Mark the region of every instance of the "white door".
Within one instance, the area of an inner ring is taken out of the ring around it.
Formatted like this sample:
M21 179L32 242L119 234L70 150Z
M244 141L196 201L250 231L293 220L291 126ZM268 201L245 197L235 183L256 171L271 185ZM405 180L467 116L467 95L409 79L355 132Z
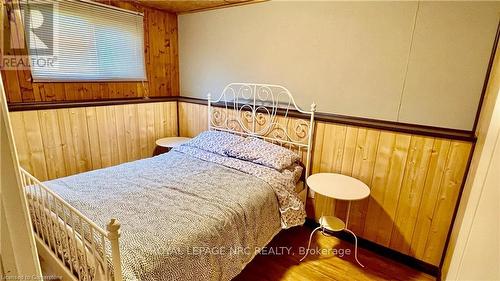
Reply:
M2 80L0 78L0 156L1 160L0 165L0 276L4 280L41 280L41 271L37 253L35 241L30 219L28 213L27 203L21 188L20 175L17 155L14 143Z

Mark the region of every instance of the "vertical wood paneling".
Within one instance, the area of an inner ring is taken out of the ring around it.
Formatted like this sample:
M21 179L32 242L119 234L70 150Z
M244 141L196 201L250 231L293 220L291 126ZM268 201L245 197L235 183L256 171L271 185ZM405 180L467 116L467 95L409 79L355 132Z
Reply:
M62 159L64 159L62 147L61 136L59 129L59 127L56 110L45 110L38 112L38 119L40 123L40 130L43 142L43 146L45 153L45 161L47 165L48 178L57 178L65 176L66 172Z
M56 110L61 140L61 146L63 154L63 162L65 166L65 170L67 174L74 174L78 173L78 161L76 156L77 150L77 146L75 146L73 142L74 140L72 135L71 122L70 117L69 119L70 114L68 109Z
M14 130L15 139L21 166L42 180L52 179L152 156L156 138L177 135L177 114L175 101L164 103L155 103L108 106L32 111L14 112L10 113Z
M160 137L167 136L178 136L179 129L178 126L177 102L169 102L165 103L160 103L162 104L163 114L162 122L163 126L164 134L160 135Z
M207 107L203 105L192 104L181 102L178 104L179 120L179 132L180 136L189 137L193 137L203 131L207 130L208 126L207 113L208 115Z
M143 126L138 126L138 136L140 152L141 157L145 157L148 153L147 132L147 128L146 121L147 123L146 112L146 108L142 106L139 105L135 105L137 112L137 120L139 124L143 124Z
M372 177L375 165L376 157L378 146L380 131L371 129L359 128L356 143L356 148L353 166L351 176L360 180L371 187ZM363 233L365 224L365 220L369 201L368 199L352 202L349 227L357 233Z
M340 173L345 175L352 176L352 172L354 164L354 160L356 149L356 142L358 134L358 127L346 126L346 131L344 145L343 150L342 163ZM340 200L337 200L336 204L335 211L336 216L340 218L345 221L346 221L348 202Z
M95 107L89 107L85 108L87 127L89 138L90 150L92 162L92 169L98 169L103 167L101 157L101 149L99 143L99 131L97 121L97 115Z
M128 161L127 154L127 142L125 126L124 119L124 106L114 106L114 114L115 112L114 119L115 123L114 124L114 129L116 133L117 143L118 163L123 163Z
M47 170L45 158L45 154L42 141L41 132L38 120L38 115L36 111L26 111L24 112L15 112L10 114L19 159L21 166L30 171L36 178L47 179Z
M357 127L347 126L346 128L346 132L343 152L341 172L343 174L351 176L354 164L354 159L356 152L356 143L359 129Z
M71 133L71 136L73 140L73 147L71 150L74 154L77 165L77 173L78 173L90 170L93 168L89 134L88 129L87 123L86 112L85 108L70 108L68 110ZM61 116L60 120L64 119L66 123L68 120L68 115L66 115L64 111L61 111Z
M108 167L113 165L113 143L116 138L116 131L110 130L114 120L110 119L108 112L111 107L95 107L96 118L96 122L98 135L98 145L93 147L99 148L99 154L101 162L102 167Z
M139 127L138 123L137 106L133 105L124 105L125 131L126 129L127 160L130 161L135 160L141 158L139 157L141 150L139 136Z
M363 236L382 245L387 246L389 245L391 234L399 196L410 139L409 135L382 131L380 136L376 163L371 186L371 194L368 207Z
M334 125L332 126L325 126L325 132L323 138L323 142L324 146L322 152L320 160L320 172L332 171L338 173L340 172L342 165L343 150L345 141L346 127L341 125Z
M107 137L109 140L109 144L111 147L110 152L111 150L111 164L112 166L117 165L124 162L120 162L120 152L118 148L118 142L119 144L118 137L118 133L116 129L116 110L117 106L111 106L106 108L106 117L109 123L108 124L108 132L109 136ZM102 137L102 134L99 134L99 137Z
M434 139L426 137L412 136L402 185L397 210L397 214L394 222L394 226L390 242L391 248L395 249L408 255L410 248L409 242L412 238L420 205L430 160L433 149Z
M312 165L311 170L312 173L319 173L320 169L320 161L317 161L318 157L319 159L323 153L323 149L324 145L323 143L325 130L325 123L321 122L319 122L315 124L314 139L314 144L315 144L312 149L312 156L315 161L312 161Z
M428 170L418 214L414 229L414 231L410 246L414 256L423 257L426 249L426 245L433 216L434 218L435 207L438 200L441 182L445 171L445 166L447 161L451 143L449 140L436 139L434 143Z
M170 73L169 77L171 81L171 89L172 95L180 95L180 90L179 67L179 59L178 36L178 26L177 15L173 14L167 14L165 20L166 24L168 27L167 35L168 34L170 38L170 49L169 47L170 53L170 60L168 73Z
M152 155L155 146L154 142L155 142L154 107L149 104L137 104L138 120L141 125L139 128L139 136L140 150L140 154L142 158Z
M465 172L471 148L471 144L456 141L452 141L450 150L447 161L438 196L438 200L430 228L423 258L423 260L432 264L439 264L442 255L435 254L443 251L446 239L451 222L456 201L460 192L461 183Z
M29 69L24 68L21 70L17 71L17 76L21 94L23 101L35 101L35 98L31 81L31 73ZM22 36L24 36L23 20L21 14L20 3L16 1L11 1L9 5L15 6L11 15L12 16L11 20L15 26L10 26L11 30L13 29L19 31L14 33L18 36L18 42L23 42ZM18 56L22 56L26 57L28 54L27 49L15 49L14 55Z
M361 237L435 265L439 264L466 167L471 148L471 143L357 127L321 122L316 122L312 164L312 173L325 172L336 172L352 176L366 183L371 189L371 196L364 200L352 202L349 227ZM179 102L179 128L181 136L194 136L207 128L207 107L203 105ZM338 201L316 194L311 200L312 206L308 206L308 216L317 219L322 215L335 215L344 219L346 215L347 202Z

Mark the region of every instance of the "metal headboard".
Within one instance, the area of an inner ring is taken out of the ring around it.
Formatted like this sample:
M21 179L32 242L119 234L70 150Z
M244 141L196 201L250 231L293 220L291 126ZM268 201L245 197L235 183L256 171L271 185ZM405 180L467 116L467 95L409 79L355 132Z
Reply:
M208 93L208 129L229 132L245 136L250 136L260 138L296 151L301 155L305 166L305 178L310 175L311 155L314 127L314 116L316 108L315 103L311 104L310 111L305 111L299 108L289 90L282 86L278 85L247 83L231 83L224 88L219 98L213 101ZM297 113L302 113L296 117L290 117L288 113Z

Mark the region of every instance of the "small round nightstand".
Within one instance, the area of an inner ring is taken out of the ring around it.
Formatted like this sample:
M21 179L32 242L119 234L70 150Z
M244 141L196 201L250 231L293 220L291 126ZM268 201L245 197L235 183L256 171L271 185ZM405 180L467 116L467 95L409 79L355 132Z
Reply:
M156 147L154 152L154 156L167 152L172 148L179 146L182 144L186 143L187 141L191 140L191 138L185 137L167 137L156 140Z
M370 195L370 190L368 186L359 180L345 175L330 173L318 173L312 175L307 178L307 185L315 192L324 196L338 200L342 200L349 201L345 223L340 219L334 216L321 216L320 221L319 219L320 226L313 230L310 236L308 244L308 249L300 261L304 260L308 255L312 238L315 232L320 229L324 233L324 229L331 231L346 231L353 235L355 240L355 259L360 266L364 267L359 261L357 255L357 236L352 231L348 229L351 201L360 200L366 198Z

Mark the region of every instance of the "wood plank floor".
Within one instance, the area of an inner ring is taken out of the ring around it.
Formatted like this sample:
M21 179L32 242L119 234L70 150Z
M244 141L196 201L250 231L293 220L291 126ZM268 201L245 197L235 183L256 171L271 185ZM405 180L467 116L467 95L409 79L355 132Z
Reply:
M300 264L300 246L305 248L311 231L309 227L296 227L287 230L281 231L265 249L268 253L267 255L261 254L257 256L246 267L241 274L234 279L238 281L253 280L271 281L284 280L312 280L354 280L359 281L370 280L437 280L433 277L420 272L390 259L385 258L365 249L359 248L358 259L364 264L365 268L359 267L354 259L353 245L333 237L327 237L319 232L315 234L311 247L315 249L320 249L323 253L309 256ZM343 250L345 254L342 258L338 255ZM351 254L347 256L347 249L351 250ZM333 249L337 250L336 256Z

